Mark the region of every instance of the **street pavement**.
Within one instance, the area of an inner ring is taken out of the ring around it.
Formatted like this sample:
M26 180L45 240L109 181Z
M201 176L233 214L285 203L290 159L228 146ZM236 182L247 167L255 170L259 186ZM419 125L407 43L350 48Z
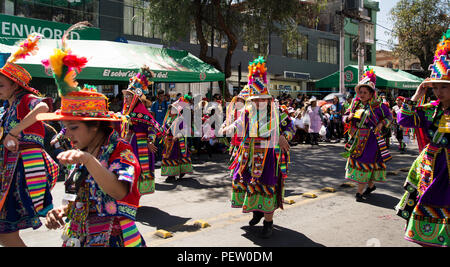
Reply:
M165 178L160 176L160 169L156 169L156 193L141 197L137 218L137 226L149 247L363 247L370 246L393 247L408 247L417 245L403 239L404 220L395 215L394 208L404 192L402 187L409 167L418 154L417 145L410 145L406 154L400 154L397 149L398 145L394 142L390 149L393 159L387 164L388 182L377 184L377 189L366 202L356 202L354 198L356 187L343 187L346 160L339 155L343 150L343 143L320 143L319 148L304 144L293 146L291 150L291 163L286 181L285 199L293 204L284 203L284 210L276 210L274 217L274 234L269 240L258 237L262 227L262 222L253 228L248 225L251 215L230 207L230 198L231 182L227 167L229 156L225 154L214 154L210 160L206 154L194 159L194 173L174 183L166 183ZM61 245L60 230L48 230L43 226L37 230L28 229L21 232L21 236L29 247L57 247ZM61 203L63 192L63 182L58 182L53 192L55 206ZM164 238L156 235L157 230L164 230L171 233L172 237ZM321 191L325 186L337 189L334 193ZM208 227L202 228L195 223L199 220L206 222ZM317 198L306 198L307 193L315 194Z

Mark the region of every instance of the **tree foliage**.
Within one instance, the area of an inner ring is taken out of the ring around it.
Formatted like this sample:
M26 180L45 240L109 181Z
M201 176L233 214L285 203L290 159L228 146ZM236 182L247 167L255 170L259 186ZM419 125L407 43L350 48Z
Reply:
M398 38L399 45L393 50L399 55L415 55L420 61L422 68L427 72L428 66L432 63L436 46L442 35L450 25L450 0L400 0L397 4L391 11L391 18L394 23L393 32L393 36Z

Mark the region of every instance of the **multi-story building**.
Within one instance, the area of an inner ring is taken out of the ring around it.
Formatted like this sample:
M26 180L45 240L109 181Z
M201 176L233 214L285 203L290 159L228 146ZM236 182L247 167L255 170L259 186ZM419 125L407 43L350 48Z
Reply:
M143 11L146 7L146 1L126 0L0 0L0 42L9 44L15 40L23 38L31 31L40 31L46 38L59 38L68 26L79 21L88 20L95 28L73 37L82 39L105 40L138 43L145 45L154 44L162 46L160 33L149 23L145 22ZM341 0L333 0L328 3L326 10L321 13L319 22L316 29L299 26L298 30L304 40L294 47L286 45L279 36L271 35L269 42L268 66L270 77L270 91L275 95L285 92L295 94L314 91L313 81L317 80L339 70L340 49L339 44L339 20L336 13L340 8ZM248 52L244 44L240 41L233 55L232 68L232 76L227 79L231 87L238 88L238 64L242 65L242 78L240 88L245 84L246 65L255 57ZM347 18L345 22L345 65L357 64L355 39L358 35L358 23ZM214 90L219 91L218 85L207 83L195 85L177 84L167 84L159 86L173 93L190 91L204 94L212 84ZM199 45L188 36L183 41L173 44L170 48L186 50L197 56L199 51ZM364 13L376 27L376 15L379 10L377 2L370 0L364 0ZM366 64L375 65L376 61L375 44L367 46ZM215 44L214 56L224 63L225 51L219 44Z
M377 66L381 66L383 67L403 70L411 72L416 71L423 71L418 58L414 56L402 57L402 58L395 55L393 51L381 50L376 51L377 62Z

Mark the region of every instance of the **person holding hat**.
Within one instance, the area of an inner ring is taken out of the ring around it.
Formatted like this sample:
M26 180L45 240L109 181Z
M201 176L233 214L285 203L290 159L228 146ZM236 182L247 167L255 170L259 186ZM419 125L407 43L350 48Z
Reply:
M20 43L17 51L10 56L5 64L0 70L0 100L5 104L0 109L0 242L1 246L26 246L18 234L20 230L29 228L36 229L43 225L38 217L44 216L52 206L52 198L50 191L56 183L59 167L44 149L45 126L35 118L38 114L49 111L49 107L39 96L39 92L29 86L31 75L22 67L14 63L18 60L36 53L38 49L37 45L41 36L33 32L25 41Z
M155 177L154 173L155 167L155 154L158 149L156 146L156 138L162 134L162 130L160 125L153 117L145 106L144 101L146 100L145 95L148 91L148 87L153 83L150 80L154 75L147 66L142 66L141 71L131 78L128 88L123 91L124 99L122 115L126 116L127 120L122 121L121 130L121 136L127 140L133 147L133 151L139 160L141 167L141 175L138 186L141 194L152 194L155 190Z
M293 139L294 131L293 126L287 114L282 115L267 88L267 72L265 60L261 56L249 64L248 86L249 94L246 100L245 113L232 126L228 126L225 131L237 130L241 135L242 139L235 157L228 169L233 170L231 208L242 208L244 213L253 213L253 217L249 222L249 226L255 226L264 218L261 237L268 238L273 234L273 218L275 210L283 208L284 182L287 177L290 147L288 142Z
M376 189L375 182L386 182L386 162L392 158L388 151L383 137L381 134L382 127L388 127L392 120L392 115L388 107L377 100L377 96L375 87L376 81L376 76L372 69L367 69L363 75L361 80L355 88L357 96L353 100L349 108L344 115L343 122L350 123L349 136L349 140L345 146L347 151L341 155L347 158L345 179L358 183L357 192L355 196L357 202L363 201ZM364 190L367 184L367 188Z
M396 207L397 214L407 220L404 239L426 246L433 246L446 247L450 246L450 233L449 229L450 211L450 185L449 181L450 161L450 149L449 145L450 135L450 31L449 28L439 42L435 53L434 62L430 66L431 76L419 85L414 95L404 102L397 118L401 126L415 129L418 137L419 148L421 152L412 165L405 182L404 187L406 191L401 200ZM423 103L427 90L431 90L438 100L425 104L416 104Z
M193 172L192 163L189 149L187 145L187 139L188 133L185 131L190 131L190 129L184 120L185 116L189 116L190 121L190 114L184 114L183 111L188 110L190 111L190 104L191 96L186 95L170 105L162 126L163 132L161 142L163 142L163 148L161 170L161 176L168 176L165 182L174 182L178 175L180 180L187 174Z
M108 97L96 91L95 87L86 85L80 90L74 76L84 67L87 62L86 58L75 56L67 46L66 39L70 31L84 25L74 24L63 36L61 48L55 49L50 58L43 63L47 68L51 68L61 100L61 109L53 113L44 113L37 116L39 121L62 121L65 128L65 134L71 141L73 149L63 151L57 156L60 163L70 165L69 172L65 182L65 194L62 206L48 211L46 218L46 227L50 229L59 229L64 226L62 238L64 247L89 247L121 246L129 247L146 245L135 224L137 209L139 205L140 195L138 188L138 180L141 170L139 162L134 153L131 145L121 138L111 124L113 122L121 122L124 118L120 115L108 110Z

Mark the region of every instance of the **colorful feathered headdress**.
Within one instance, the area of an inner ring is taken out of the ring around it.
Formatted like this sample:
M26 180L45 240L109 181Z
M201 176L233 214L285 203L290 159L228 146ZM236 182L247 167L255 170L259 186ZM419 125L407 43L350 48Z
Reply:
M122 111L123 115L128 115L135 109L139 102L143 102L146 101L146 96L144 95L149 93L149 86L154 83L150 79L154 77L154 73L148 67L144 65L136 75L131 78L127 89L123 90L124 96L126 92L130 93L132 96L131 102L129 103L124 99L124 103Z
M367 68L363 74L360 81L356 87L355 86L355 91L358 93L359 88L363 86L366 86L370 88L375 91L376 91L376 75L373 69L374 68L367 67Z
M248 75L249 99L262 98L269 98L273 97L269 94L267 86L267 70L266 63L263 57L261 56L251 62L250 61L248 68L249 72Z
M60 96L64 96L73 91L80 91L81 89L75 79L76 75L85 67L88 61L85 57L81 57L74 55L69 47L68 48L67 42L70 32L77 30L81 30L91 25L87 22L80 22L70 27L64 34L61 40L61 47L54 48L54 53L50 55L49 59L43 60L42 63L45 67L47 71L51 68L57 87Z
M144 65L145 66L141 67L140 72L135 75L134 77L130 78L130 81L128 87L125 91L131 92L139 97L148 93L149 91L149 86L153 84L153 81L149 80L155 76L153 72L148 67Z
M30 82L32 78L28 71L27 71L22 67L14 63L18 60L26 58L28 56L37 54L38 48L38 42L42 36L37 33L31 33L27 38L27 39L19 43L19 48L15 52L11 54L4 66L0 69L0 73L1 73L28 91L34 94L39 95L39 91L29 86L29 82Z
M449 28L443 35L437 46L437 48L435 52L434 61L429 67L429 69L431 72L430 80L425 81L425 83L439 82L450 83L450 29Z
M80 22L70 27L65 33L62 38L61 47L55 48L53 53L50 58L42 62L46 69L51 69L57 86L58 92L61 98L61 109L53 113L42 113L37 116L37 119L42 121L53 120L79 120L86 121L90 120L105 121L122 121L121 116L108 110L108 98L104 95L98 92L95 86L86 85L81 89L75 79L76 75L86 66L87 59L73 54L67 45L67 41L70 31L83 29L90 25L86 22Z

